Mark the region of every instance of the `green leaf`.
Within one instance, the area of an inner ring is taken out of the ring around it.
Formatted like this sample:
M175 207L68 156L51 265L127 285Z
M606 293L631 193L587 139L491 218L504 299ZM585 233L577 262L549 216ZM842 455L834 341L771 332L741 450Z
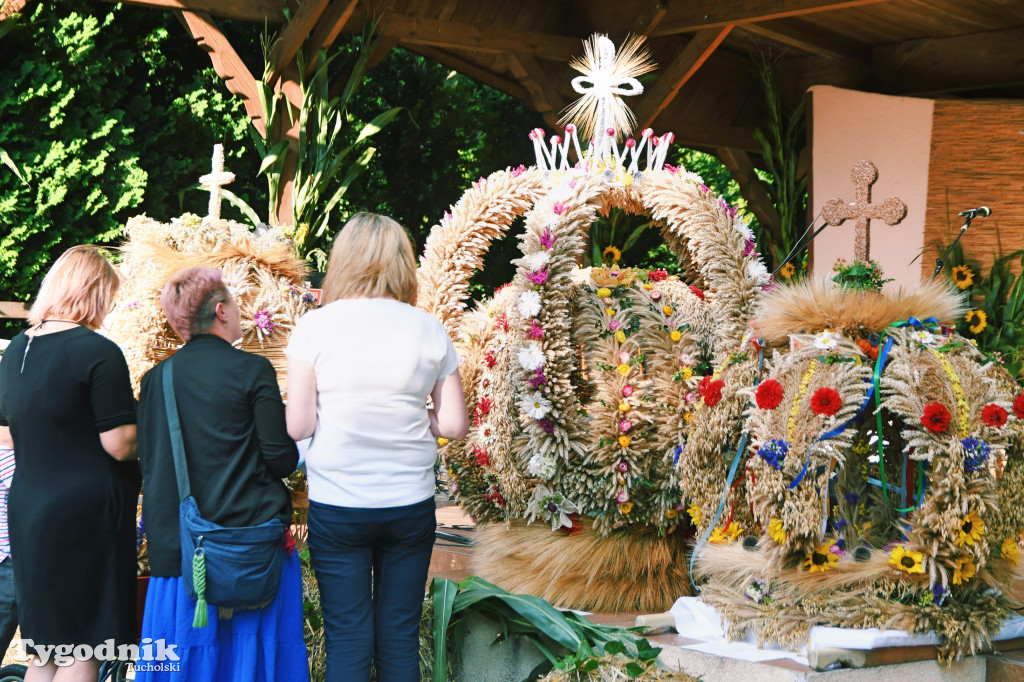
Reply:
M371 136L379 132L393 120L397 114L404 110L402 107L395 107L380 114L363 127L358 136L354 144L356 145Z
M435 576L431 585L431 594L433 602L434 625L433 629L434 649L434 659L433 678L434 682L446 682L448 678L447 651L447 632L453 611L453 605L458 589L457 584L452 581Z
M646 672L645 668L639 664L635 662L630 662L625 666L624 670L626 674L633 678L638 677Z
M604 645L604 652L610 655L617 655L625 653L626 649L625 645L620 641L611 641Z

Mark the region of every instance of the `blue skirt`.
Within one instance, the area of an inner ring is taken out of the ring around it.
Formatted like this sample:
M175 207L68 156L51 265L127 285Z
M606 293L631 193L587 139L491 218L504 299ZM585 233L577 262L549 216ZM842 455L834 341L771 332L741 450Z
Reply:
M304 624L301 567L297 551L285 558L281 584L276 599L263 609L235 611L230 619L219 619L217 607L209 606L209 625L203 628L191 628L196 604L187 596L180 577L154 577L149 580L141 636L156 642L162 638L166 645L176 645L175 653L181 661L138 661L135 682L308 682L309 674L306 646L303 635ZM155 645L151 648L155 654L159 648Z

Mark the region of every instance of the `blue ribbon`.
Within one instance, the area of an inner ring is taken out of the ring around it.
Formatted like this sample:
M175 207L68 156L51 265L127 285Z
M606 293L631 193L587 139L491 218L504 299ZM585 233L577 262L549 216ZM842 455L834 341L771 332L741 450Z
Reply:
M696 590L696 584L694 580L694 565L700 550L705 545L721 517L736 473L747 443L748 435L744 432L741 436L728 473L718 507L714 516L695 546L689 564L689 576L692 584ZM763 368L764 357L762 340L758 340L758 369L754 384L755 387L759 385Z
M911 316L905 321L889 325L894 328L902 328L911 326L917 329L921 329L926 326L931 327L935 327L939 325L938 319L934 317L929 317L922 321L913 316Z

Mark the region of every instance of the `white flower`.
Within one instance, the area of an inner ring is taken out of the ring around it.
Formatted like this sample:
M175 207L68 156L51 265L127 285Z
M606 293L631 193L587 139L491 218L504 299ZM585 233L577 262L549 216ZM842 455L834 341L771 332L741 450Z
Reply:
M747 276L755 281L755 285L762 285L768 283L771 277L764 263L758 258L754 258L747 262Z
M544 365L545 357L538 342L534 341L530 341L519 349L518 358L519 362L523 369L529 371L533 371Z
M496 352L503 351L507 344L507 337L503 335L497 338L492 346L492 350Z
M546 480L551 478L555 474L556 466L556 461L554 457L546 456L536 454L528 461L528 472L532 475Z
M935 342L935 337L931 332L922 329L912 332L911 338L918 343L927 345Z
M741 233L745 240L754 240L754 235L751 229L744 220L738 218L734 220L734 228Z
M814 338L813 345L818 349L827 351L831 350L837 346L840 335L831 333L830 331L825 330L820 333Z
M550 261L550 252L545 250L541 250L527 255L522 258L521 261L526 268L531 271L536 271L540 269Z
M524 318L529 318L534 317L540 312L541 302L540 294L535 290L529 290L522 293L519 298L518 307L519 314Z
M545 399L540 390L522 397L520 405L521 409L532 419L541 419L548 413L551 407L551 402Z
M484 423L479 429L479 439L482 444L489 445L495 441L495 437L493 429L489 423Z
M591 267L584 268L580 268L577 266L570 271L570 278L573 284L577 286L588 283L591 279Z

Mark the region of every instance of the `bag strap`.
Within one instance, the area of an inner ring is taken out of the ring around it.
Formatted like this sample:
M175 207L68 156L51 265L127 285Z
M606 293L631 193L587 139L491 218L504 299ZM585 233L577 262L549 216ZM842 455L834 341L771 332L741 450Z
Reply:
M179 416L174 393L173 382L172 357L162 363L163 368L162 373L164 396L170 437L173 455L173 462L176 476L180 502L191 496L189 480Z

